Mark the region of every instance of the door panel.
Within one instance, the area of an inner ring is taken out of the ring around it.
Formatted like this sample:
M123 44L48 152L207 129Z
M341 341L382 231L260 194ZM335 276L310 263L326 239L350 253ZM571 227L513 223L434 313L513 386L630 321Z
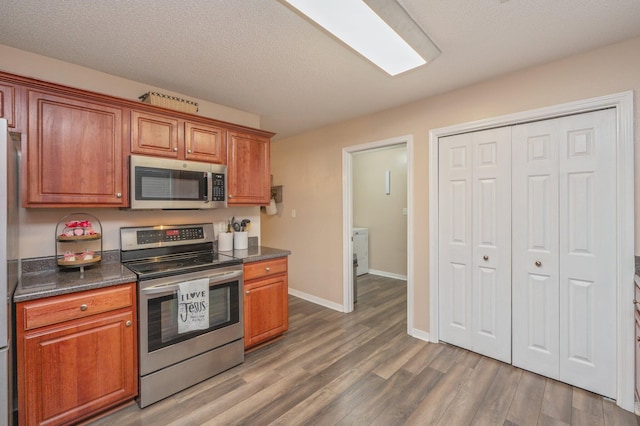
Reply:
M616 396L616 339L615 316L616 311L615 264L616 200L615 155L616 145L616 110L606 110L515 126L513 134L513 365L610 397Z
M439 195L441 232L440 245L440 332L443 340L510 363L511 344L510 303L511 260L510 255L510 129L504 128L470 134L451 136L440 140L440 188Z
M559 377L559 338L558 269L558 149L557 124L544 121L515 126L512 131L513 211L512 221L513 233L512 249L513 273L512 282L513 308L513 365L556 379Z
M560 379L599 394L613 398L616 394L616 267L616 174L616 111L612 109L562 118L559 160L560 177L559 181L560 199L565 200L559 207L560 231L559 254L560 266Z
M439 299L441 304L439 311L440 332L442 340L465 348L471 348L471 307L471 256L472 250L471 219L472 194L471 187L472 169L470 148L471 144L470 135L456 135L441 140L439 176L440 188L439 194L441 237L439 241L440 261L439 265L440 275Z

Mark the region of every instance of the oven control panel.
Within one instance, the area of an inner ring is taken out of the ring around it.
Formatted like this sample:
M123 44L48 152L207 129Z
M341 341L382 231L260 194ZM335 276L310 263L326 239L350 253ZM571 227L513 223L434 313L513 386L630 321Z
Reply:
M194 227L190 228L171 228L159 230L145 230L137 232L137 244L151 244L174 241L190 241L202 239L204 238L204 230L200 227Z
M213 224L180 225L173 225L145 227L141 227L121 228L121 250L131 250L147 248L201 243L205 242L209 242L213 240Z

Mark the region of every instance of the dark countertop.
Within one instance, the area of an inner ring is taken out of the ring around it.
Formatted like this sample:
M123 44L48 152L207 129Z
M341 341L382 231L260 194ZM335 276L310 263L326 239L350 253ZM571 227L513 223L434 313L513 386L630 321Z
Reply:
M83 274L77 269L48 269L41 271L23 272L21 279L15 291L13 299L15 303L31 300L60 295L128 283L138 280L135 274L118 262L102 263L90 267L86 267Z
M119 262L119 251L105 252L101 263L85 268L83 275L79 269L60 270L57 266L54 258L30 259L23 260L23 270L21 279L15 291L13 298L14 302L21 302L105 287L133 282L137 280L136 275ZM220 252L230 254L246 263L288 256L290 251L261 246L250 246L245 250L235 250L231 252Z
M229 254L233 253L232 256L236 258L242 259L243 263L246 263L271 259L281 257L285 257L291 254L290 250L285 250L262 246L249 246L248 249L240 250L235 250L227 252L220 252L224 254L229 253Z

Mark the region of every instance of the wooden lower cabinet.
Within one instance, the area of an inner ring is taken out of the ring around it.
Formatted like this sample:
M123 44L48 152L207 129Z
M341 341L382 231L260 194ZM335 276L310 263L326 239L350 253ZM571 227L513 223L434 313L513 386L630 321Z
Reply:
M288 328L288 286L287 257L250 263L244 265L244 311L245 349L250 348L283 334Z
M52 425L73 424L114 406L133 399L137 394L137 332L135 306L135 283L19 303L16 310L17 320L17 358L19 425Z

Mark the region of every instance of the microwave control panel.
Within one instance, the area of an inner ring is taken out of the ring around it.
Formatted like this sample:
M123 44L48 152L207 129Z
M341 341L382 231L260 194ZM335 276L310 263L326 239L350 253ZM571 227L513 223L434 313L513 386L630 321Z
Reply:
M226 201L225 187L226 189L225 180L225 174L221 173L212 173L212 201Z

